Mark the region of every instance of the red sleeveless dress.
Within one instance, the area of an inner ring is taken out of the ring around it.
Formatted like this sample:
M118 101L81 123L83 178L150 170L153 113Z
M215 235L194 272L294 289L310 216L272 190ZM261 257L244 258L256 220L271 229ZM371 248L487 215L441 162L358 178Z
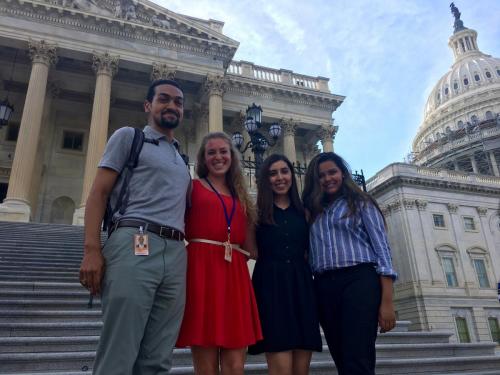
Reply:
M262 339L262 335L256 302L245 255L233 250L231 263L224 259L224 246L194 242L187 246L188 257L186 303L184 316L176 347L194 346L211 347L220 347L228 349L243 348ZM203 239L223 242L227 241L227 226L222 204L215 193L202 185L200 181L194 180L191 207L186 214L186 239ZM245 240L247 224L246 217L239 201L235 200L237 205L231 224L231 243L242 246ZM232 197L221 195L229 215L232 209Z

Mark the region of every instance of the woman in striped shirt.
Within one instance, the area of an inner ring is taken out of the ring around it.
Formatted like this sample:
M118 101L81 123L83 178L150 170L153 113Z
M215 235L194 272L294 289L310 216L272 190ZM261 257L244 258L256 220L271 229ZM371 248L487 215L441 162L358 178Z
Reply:
M310 262L314 275L319 311L319 316L329 349L337 367L339 375L364 375L375 374L375 342L377 335L377 325L382 333L391 330L395 325L395 315L392 298L393 282L397 275L392 267L391 256L385 230L385 222L376 201L355 184L345 161L334 152L320 153L311 162L307 170L303 195L304 205L308 213L310 225Z

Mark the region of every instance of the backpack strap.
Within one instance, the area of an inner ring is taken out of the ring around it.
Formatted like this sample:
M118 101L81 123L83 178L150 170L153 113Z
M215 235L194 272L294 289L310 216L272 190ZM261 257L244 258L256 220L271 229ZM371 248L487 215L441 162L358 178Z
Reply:
M107 203L106 210L103 221L104 221L103 229L108 231L108 234L110 234L114 214L117 212L124 213L128 199L128 185L134 169L138 165L139 156L145 140L145 136L143 131L137 128L134 128L134 135L128 159L121 173L123 177L123 181L116 203L115 207L111 207L110 201L109 197Z

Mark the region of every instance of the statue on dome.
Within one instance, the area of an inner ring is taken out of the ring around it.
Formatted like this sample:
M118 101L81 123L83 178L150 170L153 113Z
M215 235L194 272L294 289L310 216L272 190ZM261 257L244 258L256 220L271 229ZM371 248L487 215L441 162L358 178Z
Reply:
M460 11L459 10L455 5L453 1L450 5L451 12L453 15L455 19L454 26L454 33L466 29L463 24L463 21L460 19L461 15Z

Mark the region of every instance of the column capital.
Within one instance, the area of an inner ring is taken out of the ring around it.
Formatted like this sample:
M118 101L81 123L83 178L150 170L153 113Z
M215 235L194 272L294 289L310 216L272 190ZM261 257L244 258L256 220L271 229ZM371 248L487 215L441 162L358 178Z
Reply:
M478 213L479 216L485 216L488 210L486 207L476 207L476 209Z
M295 136L296 131L298 127L298 123L294 120L290 118L291 119L281 119L280 123L283 133L284 136Z
M175 66L170 66L164 63L154 62L153 62L152 66L152 70L150 78L153 81L161 79L167 79L174 80L177 69Z
M455 214L456 213L458 209L458 205L457 205L453 203L447 203L447 207L449 211L451 214Z
M204 85L204 89L206 93L210 96L215 95L222 97L225 91L226 83L224 77L225 76L214 74L208 74L205 81Z
M326 125L327 126L322 126L317 132L317 136L318 136L321 142L332 140L334 140L337 132L338 132L338 126L334 126Z
M48 66L55 65L58 59L56 51L57 47L55 44L50 44L43 40L39 41L29 40L28 43L28 52L29 56L33 63L40 63L44 64Z
M419 199L416 199L415 202L416 206L419 211L423 211L427 209L426 208L428 203L426 200Z
M107 52L103 53L99 53L94 50L92 60L92 68L96 74L106 74L111 76L111 77L115 75L118 70L119 56L115 56L111 55Z

